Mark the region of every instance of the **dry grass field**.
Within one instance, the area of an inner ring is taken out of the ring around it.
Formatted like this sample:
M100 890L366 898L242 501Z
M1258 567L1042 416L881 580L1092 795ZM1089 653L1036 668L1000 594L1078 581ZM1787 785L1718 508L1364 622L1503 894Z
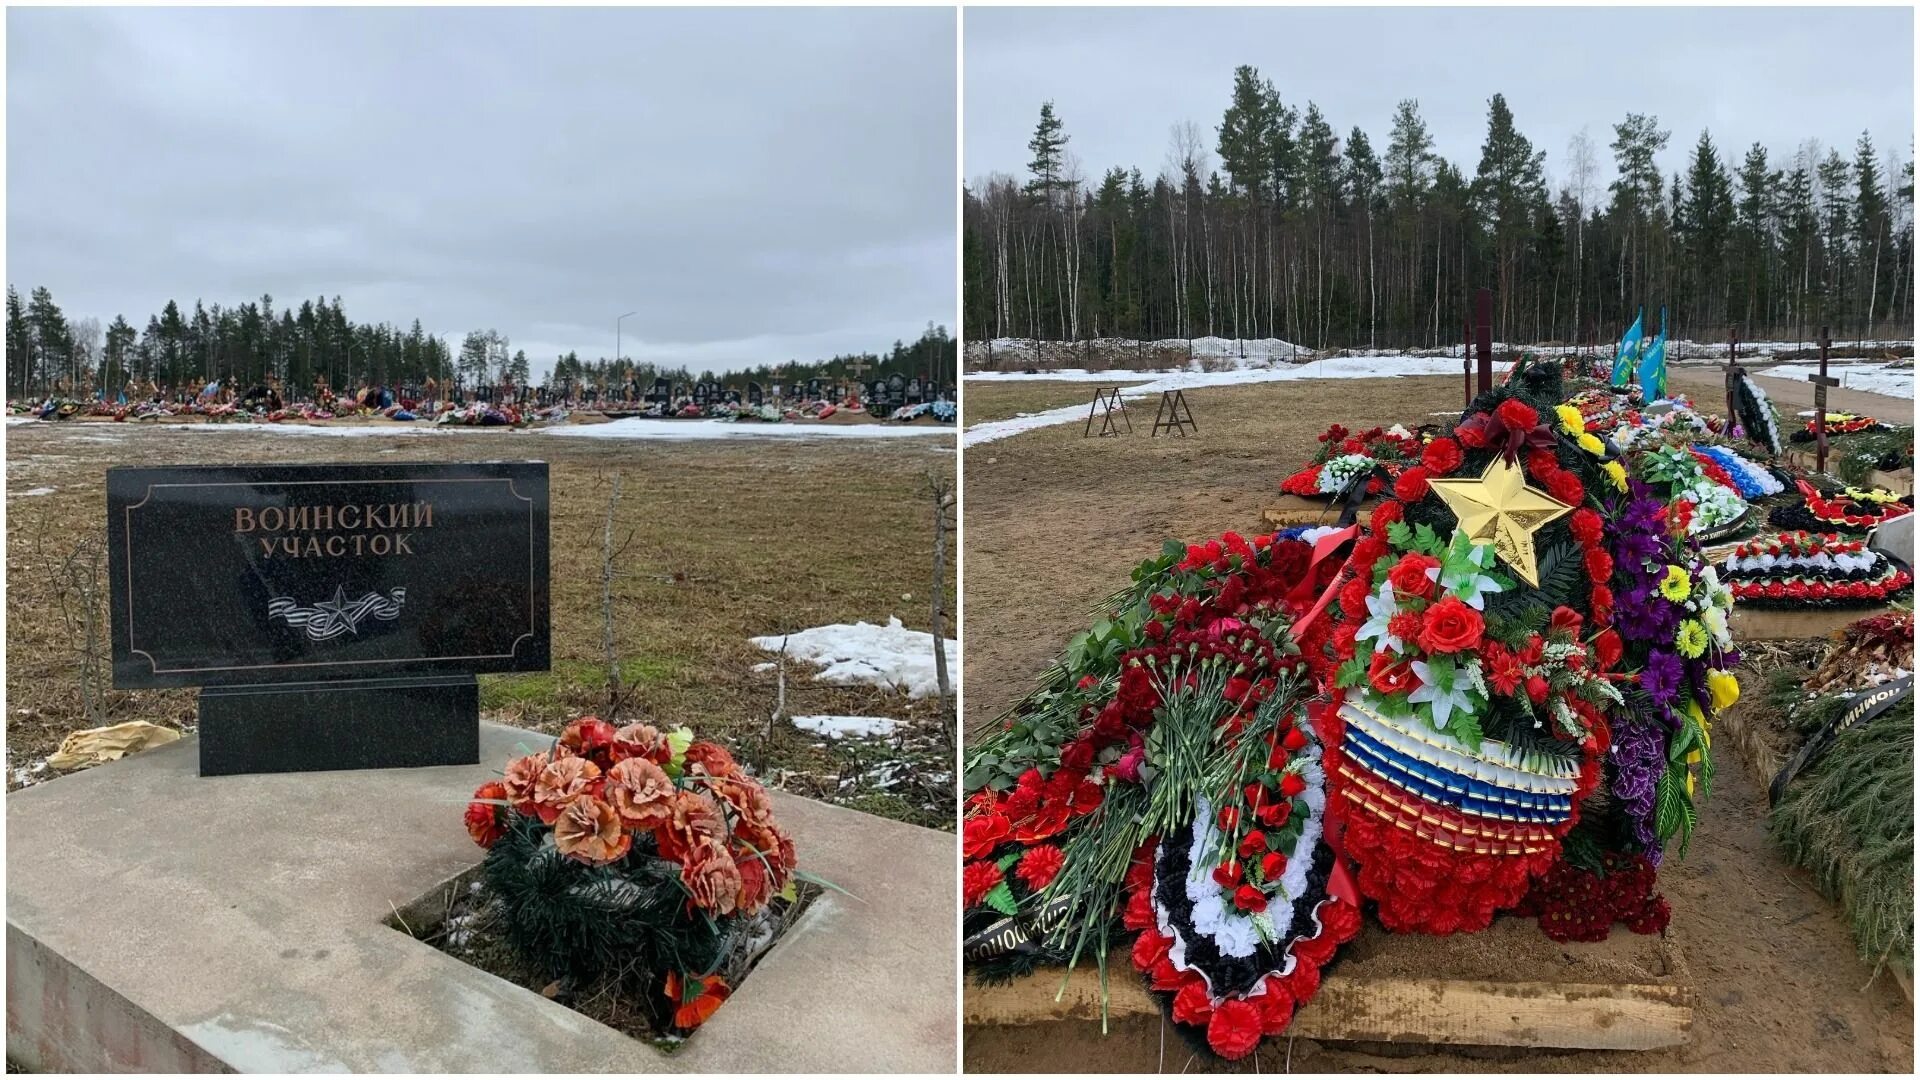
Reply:
M617 639L624 681L634 686L624 716L660 724L685 724L726 742L779 787L934 827L952 828L952 739L936 702L868 688L837 688L814 683L810 666L788 665L789 713L888 716L903 722L893 739L828 742L787 726L769 732L776 676L751 669L773 657L750 646L750 637L898 616L911 629L929 629L934 525L927 478L954 475L952 443L944 438L647 442L560 438L502 430L340 438L242 431L194 432L137 424L70 422L7 426L7 739L9 788L50 774L30 771L71 730L88 726L79 706L77 637L66 629L48 562L67 555L78 538L104 534L104 470L111 464L538 459L551 463L553 671L546 674L482 677L482 708L488 718L555 732L570 718L606 706L600 591L602 534L613 475L623 476L615 542L631 536L616 584ZM108 723L134 719L190 728L196 712L193 690L111 692ZM951 538L943 578L951 610L955 575Z
M967 448L966 470L966 728L977 731L1012 703L1138 561L1156 554L1166 537L1197 541L1231 529L1254 535L1282 477L1310 458L1318 435L1335 420L1355 429L1398 422L1413 427L1461 404L1459 381L1431 377L1268 383L1187 391L1199 436L1150 439L1138 415L1132 437L1083 439L1080 423L1046 428ZM1736 761L1719 770L1690 853L1662 869L1662 887L1674 905L1671 933L1699 989L1691 1041L1681 1048L1644 1052L1476 1052L1278 1040L1238 1066L1241 1071L1665 1072L1908 1071L1913 1061L1912 1008L1887 974L1873 980L1836 908L1779 857L1765 831L1766 795ZM965 1055L968 1071L1180 1071L1205 1065L1154 1019L1129 1019L1103 1038L1097 1021L1073 1021L1025 1027L968 1028ZM1091 384L1036 381L968 383L964 407L968 424L1092 398Z

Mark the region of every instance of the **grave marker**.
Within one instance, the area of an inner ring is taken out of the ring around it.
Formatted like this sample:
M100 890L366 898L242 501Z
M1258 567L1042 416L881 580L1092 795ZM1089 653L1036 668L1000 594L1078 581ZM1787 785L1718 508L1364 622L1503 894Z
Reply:
M1817 375L1808 376L1808 381L1814 385L1815 438L1816 450L1816 472L1825 473L1829 447L1827 433L1827 389L1840 386L1840 381L1828 375L1828 362L1831 343L1828 326L1822 326L1820 331L1819 348L1819 370Z
M201 775L475 763L477 759L478 672L546 671L550 655L548 469L544 463L118 467L107 470L113 686L122 689L199 686Z

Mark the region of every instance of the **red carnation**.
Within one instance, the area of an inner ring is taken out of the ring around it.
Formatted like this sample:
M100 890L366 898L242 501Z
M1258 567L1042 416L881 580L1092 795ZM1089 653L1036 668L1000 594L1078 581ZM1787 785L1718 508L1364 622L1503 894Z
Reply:
M992 861L978 861L967 864L963 870L963 897L965 906L970 908L980 905L988 893L1002 881L1002 870Z
M1394 614L1389 620L1388 631L1390 635L1398 638L1404 642L1412 642L1417 640L1423 620L1419 612L1401 611Z
M1395 480L1393 489L1395 497L1404 502L1415 502L1426 496L1429 490L1427 471L1422 466L1413 466L1403 471Z
M1153 972L1168 956L1173 940L1152 929L1142 931L1135 941L1131 951L1132 961L1137 969L1143 972Z
M1257 888L1248 884L1242 884L1234 892L1233 900L1236 908L1245 912L1257 913L1265 911L1268 903L1267 896Z
M1396 501L1383 501L1376 506L1370 519L1370 530L1377 534L1383 534L1391 524L1404 520L1404 505Z
M1590 609L1595 623L1604 624L1610 622L1614 598L1610 588L1603 585L1597 585L1591 590L1590 601Z
M1598 513L1589 508L1582 507L1570 517L1570 528L1573 536L1582 546L1590 547L1598 543L1603 536L1603 521Z
M1196 977L1184 984L1174 998L1172 1005L1172 1014L1175 1022L1196 1026L1206 1025L1213 1014L1213 1007L1205 983L1201 978Z
M1425 612L1419 645L1431 653L1454 653L1470 651L1479 646L1484 628L1483 620L1479 613L1455 597L1448 596L1432 606Z
M465 823L470 836L479 846L489 849L505 834L507 807L490 802L475 801L468 805L465 815ZM491 781L481 785L474 793L474 800L505 800L507 796L506 788L501 782Z
M1371 591L1370 584L1366 578L1357 576L1348 581L1341 589L1339 596L1339 603L1342 611L1351 616L1359 617L1365 614L1367 610L1366 602Z
M1510 398L1496 407L1494 414L1507 428L1524 432L1529 431L1538 425L1538 414L1533 408L1517 398Z
M1060 871L1064 863L1064 855L1060 848L1050 844L1033 847L1016 865L1015 874L1031 891L1038 892L1046 887Z
M1610 628L1597 635L1594 641L1594 647L1600 670L1609 670L1620 661L1623 651L1623 644L1617 632Z
M1422 456L1422 464L1431 475L1448 476L1463 463L1463 453L1459 444L1454 439L1442 437L1427 445Z
M1390 553L1385 540L1378 536L1368 535L1357 541L1351 555L1354 565L1370 569L1379 560Z
M1283 1033L1289 1025L1295 1004L1285 985L1277 977L1269 976L1265 978L1265 991L1258 997L1249 999L1259 1009L1262 1019L1262 1032L1267 1035L1277 1035Z
M1560 470L1549 476L1546 482L1549 493L1555 498L1562 502L1577 506L1585 500L1585 490L1577 475L1567 470Z
M1614 569L1612 557L1605 551L1597 548L1587 551L1584 562L1588 574L1596 584L1605 584L1611 577Z
M1433 557L1417 553L1409 553L1401 558L1389 572L1388 579L1399 598L1431 599L1435 588L1435 580L1428 575L1428 570L1437 570L1441 564Z
M1259 1010L1245 1001L1230 998L1214 1009L1207 1028L1208 1045L1217 1053L1230 1060L1237 1060L1252 1052L1262 1038L1262 1018Z
M1486 447L1489 441L1483 425L1475 424L1457 427L1454 434L1465 447L1473 449L1482 449Z

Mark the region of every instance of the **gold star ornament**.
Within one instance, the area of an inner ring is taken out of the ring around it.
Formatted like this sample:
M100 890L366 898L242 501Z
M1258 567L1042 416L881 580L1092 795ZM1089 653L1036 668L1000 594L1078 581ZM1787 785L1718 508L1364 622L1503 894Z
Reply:
M1478 478L1443 478L1430 480L1431 487L1458 519L1459 527L1474 543L1491 543L1498 557L1529 585L1538 589L1539 583L1533 536L1538 530L1576 509L1529 485L1519 465L1497 456Z

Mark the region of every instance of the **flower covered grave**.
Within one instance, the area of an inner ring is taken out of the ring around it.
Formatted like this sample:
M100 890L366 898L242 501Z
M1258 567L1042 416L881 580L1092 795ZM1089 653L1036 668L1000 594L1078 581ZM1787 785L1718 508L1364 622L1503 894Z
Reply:
M1711 717L1737 695L1727 617L1731 594L1701 557L1685 514L1673 513L1574 412L1559 412L1558 371L1540 370L1484 397L1398 470L1366 522L1180 545L1141 565L1091 629L1074 640L1043 679L969 755L963 845L966 962L979 979L1013 978L1043 964L1129 964L1160 1000L1177 1029L1222 1058L1243 1058L1317 993L1321 970L1361 928L1364 909L1388 932L1444 934L1482 930L1499 910L1529 913L1560 940L1604 936L1616 921L1652 933L1667 921L1654 877L1669 848L1684 849L1708 778Z

